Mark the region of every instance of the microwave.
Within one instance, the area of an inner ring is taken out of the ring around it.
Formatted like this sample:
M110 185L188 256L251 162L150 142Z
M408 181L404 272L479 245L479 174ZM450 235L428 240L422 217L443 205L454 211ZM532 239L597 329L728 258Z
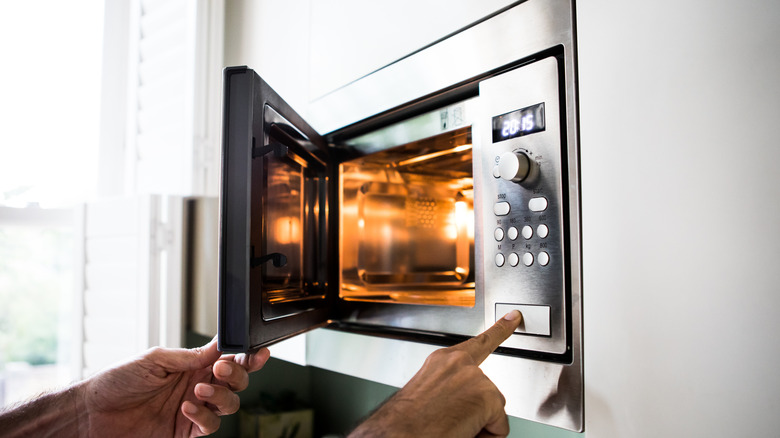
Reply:
M536 395L525 418L582 431L583 419L580 203L576 71L572 2L531 0L518 3L317 101L315 116L301 116L250 67L226 67L223 78L222 184L220 198L218 341L222 352L247 352L320 327L380 337L447 346L477 335L513 308L522 311L523 324L495 353L517 359L515 372L556 393ZM542 407L560 402L566 409L565 420L553 419Z

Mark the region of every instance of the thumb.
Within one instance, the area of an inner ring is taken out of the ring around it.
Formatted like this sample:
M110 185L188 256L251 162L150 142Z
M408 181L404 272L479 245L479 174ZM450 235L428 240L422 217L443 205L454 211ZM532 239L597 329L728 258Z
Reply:
M155 349L152 353L154 361L162 365L169 370L174 371L186 371L199 369L207 367L215 363L221 355L217 345L217 339L215 336L209 343L201 347L190 349L179 348L167 349Z

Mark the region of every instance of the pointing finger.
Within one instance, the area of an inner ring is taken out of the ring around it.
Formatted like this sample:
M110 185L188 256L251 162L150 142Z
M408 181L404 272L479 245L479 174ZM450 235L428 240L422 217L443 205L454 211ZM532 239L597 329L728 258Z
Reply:
M481 334L451 348L467 351L476 364L480 364L503 342L510 336L519 325L522 320L522 314L517 310L512 310Z

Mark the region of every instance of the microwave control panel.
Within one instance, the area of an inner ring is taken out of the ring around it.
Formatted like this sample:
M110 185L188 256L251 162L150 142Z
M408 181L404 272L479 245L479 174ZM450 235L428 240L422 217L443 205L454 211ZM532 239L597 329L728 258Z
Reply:
M564 158L559 85L558 60L554 57L548 57L479 83L482 105L480 144L480 168L477 174L481 191L480 202L482 260L486 327L513 309L521 310L523 322L518 330L501 346L558 355L567 353L567 308L569 304L566 289L567 255L565 250L566 234L565 162Z

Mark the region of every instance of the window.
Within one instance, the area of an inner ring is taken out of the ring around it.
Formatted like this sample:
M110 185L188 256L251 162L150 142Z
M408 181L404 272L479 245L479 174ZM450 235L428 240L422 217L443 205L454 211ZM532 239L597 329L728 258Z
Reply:
M180 346L182 302L182 196L217 194L222 54L223 1L137 0L126 2L95 0L37 0L33 2L0 2L0 150L0 299L4 299L0 313L0 406L89 374L152 345ZM40 385L17 391L10 382L21 382L20 372ZM51 379L34 376L48 368ZM130 281L117 281L117 273Z
M0 406L68 382L79 376L73 365L75 334L73 318L77 318L78 274L83 264L78 255L76 240L80 232L76 217L82 203L95 193L97 172L103 11L103 0L85 0L64 2L57 0L41 0L33 2L0 2L0 55L4 67L0 71L0 195L0 334Z

